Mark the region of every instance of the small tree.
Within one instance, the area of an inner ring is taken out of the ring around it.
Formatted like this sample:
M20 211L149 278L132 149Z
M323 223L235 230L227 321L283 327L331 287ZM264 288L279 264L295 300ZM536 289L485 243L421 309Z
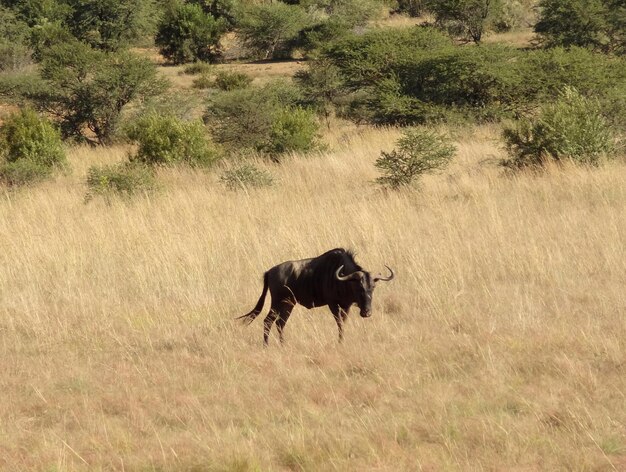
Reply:
M56 169L64 168L67 163L59 132L48 120L41 118L33 111L29 109L25 109L20 112L9 117L0 129L0 179L6 183L12 185L24 184L43 179L49 175Z
M610 53L626 54L626 6L622 0L540 0L538 5L540 14L539 19L535 26L535 30L548 47L561 46L565 47L578 46Z
M300 97L298 91L294 86L283 81L277 81L261 87L238 89L213 95L204 117L205 122L211 130L211 134L217 142L233 149L250 149L261 151L267 148L273 125L281 110L294 107L298 104Z
M543 108L538 118L529 120L524 118L516 127L505 128L503 135L511 159L504 161L503 165L513 168L540 167L548 161L561 161L566 159L585 164L598 164L602 158L612 156L615 150L613 133L602 115L597 101L584 97L573 88L567 87L562 92L557 102Z
M62 2L70 7L70 11L65 20L66 25L75 37L97 49L108 51L116 51L128 46L132 42L146 35L153 34L154 23L152 11L156 9L155 0L65 0Z
M494 14L499 6L499 0L427 0L428 8L435 16L437 24L445 28L453 35L479 43L490 19L493 18Z
M288 57L291 52L288 44L296 38L298 34L310 21L306 12L299 5L290 5L280 2L263 5L255 5L248 8L242 17L239 25L244 44L256 56L263 59Z
M203 12L201 6L194 4L176 4L169 9L159 25L155 41L162 55L169 61L175 64L201 60L207 62L214 61L220 54L219 42L222 35L226 30L225 21L217 20L212 16Z
M31 62L30 53L27 43L27 39L29 31L28 25L18 19L14 13L10 10L0 6L0 72L7 71L17 70Z
M43 80L39 89L26 92L26 97L31 99L37 107L60 119L62 136L82 139L101 144L109 144L118 125L122 110L132 100L146 98L160 93L165 87L164 82L157 77L155 66L147 60L128 52L114 53L103 53L77 41L56 45L44 51L42 56L41 75Z
M343 80L339 68L328 61L322 59L311 63L308 68L297 72L294 78L301 90L305 101L314 107L328 120L331 114L333 106L341 95L345 93Z
M138 143L138 148L135 154L131 157L131 161L154 165L161 165L184 164L192 166L207 167L213 164L220 156L219 150L211 141L200 121L186 121L170 116L165 116L150 113L139 119L130 129L128 134L130 139Z
M374 164L384 175L375 180L383 186L396 190L414 183L421 175L444 168L455 155L456 149L447 137L430 130L421 128L416 128L405 131L397 143L397 148L390 152L383 152Z

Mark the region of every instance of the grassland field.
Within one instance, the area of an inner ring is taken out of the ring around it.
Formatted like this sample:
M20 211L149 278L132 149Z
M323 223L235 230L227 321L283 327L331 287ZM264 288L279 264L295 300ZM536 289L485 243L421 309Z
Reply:
M449 129L459 151L446 171L425 177L418 191L384 192L371 183L378 175L373 163L383 150L390 150L400 133L398 129L359 127L338 121L323 131L328 150L310 156L292 156L279 165L260 160L255 164L275 176L274 187L232 193L219 184L217 173L176 168L160 170L161 192L127 201L84 201L88 166L125 160L128 147L68 147L72 172L31 188L0 194L0 469L8 471L396 471L400 470L519 471L553 470L626 471L626 163L623 157L594 169L563 165L535 174L505 175L496 162L504 156L498 125ZM372 318L362 320L355 309L347 324L344 344L338 345L335 321L327 308L296 308L287 326L285 346L272 337L268 349L262 347L262 322L243 327L233 319L251 310L262 290L262 271L283 260L314 256L337 246L353 248L361 265L375 272L391 265L397 278L375 289Z

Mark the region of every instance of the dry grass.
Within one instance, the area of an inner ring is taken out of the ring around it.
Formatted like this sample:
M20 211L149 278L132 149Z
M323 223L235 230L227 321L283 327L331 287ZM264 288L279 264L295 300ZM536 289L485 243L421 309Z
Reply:
M0 203L0 468L4 470L90 471L97 470L228 471L267 470L625 470L626 466L626 290L626 165L617 163L597 169L555 169L538 176L503 177L489 160L499 156L495 129L481 128L458 133L459 157L443 175L428 177L420 191L385 195L369 184L376 175L372 161L397 138L397 131L334 127L328 138L334 149L329 154L295 159L280 166L259 164L276 175L277 187L248 193L231 193L218 186L216 175L172 170L161 175L165 188L159 195L126 203L83 202L85 171L89 165L123 159L126 149L71 151L74 174L16 194L3 194ZM357 249L359 262L374 271L389 263L397 273L397 279L376 289L373 318L364 321L352 312L344 345L337 345L335 323L327 309L296 309L287 327L287 345L262 349L261 320L244 329L232 319L252 308L261 291L261 272L284 259L308 257L342 244Z

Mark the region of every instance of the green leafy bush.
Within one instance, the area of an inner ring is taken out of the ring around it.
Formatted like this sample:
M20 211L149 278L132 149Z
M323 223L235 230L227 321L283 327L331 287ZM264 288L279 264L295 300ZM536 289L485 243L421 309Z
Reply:
M155 41L162 55L171 63L178 64L200 60L208 62L216 59L220 55L219 42L221 36L226 30L226 24L203 12L201 7L194 4L176 3L169 9L159 25Z
M444 168L455 154L456 148L447 137L427 129L416 128L405 131L396 144L397 148L390 152L383 152L374 164L384 175L375 180L383 186L396 190L414 183L421 175Z
M583 95L594 96L608 105L624 103L623 85L626 81L626 61L619 57L602 55L577 47L542 50L523 50L496 44L477 47L454 47L441 33L428 28L410 28L392 31L382 30L342 39L325 50L320 61L312 62L310 69L316 72L318 64L328 63L334 70L333 82L338 85L329 91L336 94L332 100L340 114L356 121L405 125L464 120L492 121L528 114L540 104L553 101L564 85L575 86ZM620 106L605 106L607 115L613 122L619 122ZM315 90L298 76L297 81L302 85L305 96L323 91Z
M310 22L309 16L305 10L298 5L290 5L280 2L267 4L252 5L246 9L239 23L239 30L245 46L257 57L262 59L290 57L291 52L289 45Z
M273 183L273 178L269 172L259 169L255 166L247 163L224 171L220 177L220 182L230 190L246 190L250 188L258 188L271 186Z
M10 187L17 187L32 184L46 179L52 175L52 169L33 161L23 159L11 162L0 161L0 183Z
M8 118L0 129L0 140L3 158L10 163L20 160L26 160L50 168L66 166L66 159L59 132L49 121L40 117L33 110L25 109Z
M506 166L512 168L540 167L548 161L559 161L567 159L584 164L598 164L602 158L613 156L615 139L611 130L600 111L598 102L583 96L573 88L565 88L557 102L544 107L536 119L524 119L515 127L506 128L502 133L511 158L502 163Z
M98 166L89 167L86 182L88 190L85 196L85 203L90 201L97 196L103 197L108 203L115 195L126 199L138 194L145 194L154 191L157 187L156 180L153 169L147 166L139 164L126 162L115 165L96 167Z
M210 129L212 135L217 142L235 150L246 149L261 151L267 148L274 123L282 110L292 108L298 105L301 99L298 89L294 86L284 81L277 81L258 88L248 88L218 93L213 96L204 116L205 122Z
M29 29L27 24L19 20L14 13L10 10L0 6L0 72L20 69L31 62L30 51L27 44Z
M182 73L189 75L195 75L199 74L204 75L209 75L213 70L214 66L206 62L199 61L186 65L183 70Z
M47 120L39 117L35 112L30 109L26 109L9 117L0 129L0 180L9 185L22 185L47 178L56 170L65 168L67 163L59 131Z
M539 19L534 28L547 46L561 46L565 47L576 46L590 48L606 52L626 53L626 37L624 33L626 26L626 18L624 12L624 3L620 0L539 0Z
M206 74L202 74L195 78L192 83L192 87L196 89L206 89L211 88L215 85L215 81L210 75Z
M453 35L459 37L479 43L481 40L484 32L489 29L500 5L500 1L496 0L427 0L427 7L429 11L435 15L436 23L447 30Z
M165 165L182 164L205 167L212 165L220 156L219 150L211 141L200 121L186 121L170 116L164 116L151 113L137 120L131 127L128 133L129 138L138 143L138 148L130 161L153 165Z
M239 72L223 71L219 71L216 75L215 82L215 86L221 90L228 91L245 88L249 86L252 82L252 78L246 74Z
M279 111L276 115L272 124L268 142L264 150L273 156L275 156L289 152L308 152L318 147L318 139L319 125L316 119L313 111L308 110L301 108L286 108Z
M110 144L118 126L123 109L133 100L144 99L159 94L166 86L163 80L157 77L156 68L151 62L128 51L117 53L106 53L91 48L85 44L75 40L55 45L42 51L42 59L38 87L24 90L22 95L31 101L34 106L58 117L63 137L89 141L101 144Z

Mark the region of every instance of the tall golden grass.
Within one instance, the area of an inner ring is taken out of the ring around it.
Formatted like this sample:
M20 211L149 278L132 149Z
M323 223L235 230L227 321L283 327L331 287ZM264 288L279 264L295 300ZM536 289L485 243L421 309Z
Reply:
M502 156L496 128L483 127L455 133L459 151L455 162L444 173L425 178L419 191L384 193L370 183L377 175L372 162L398 138L398 131L334 126L328 134L330 151L310 157L295 156L280 165L258 163L276 177L275 187L233 194L220 186L216 174L173 169L161 172L162 192L130 201L83 203L85 170L91 165L124 159L126 149L71 149L73 173L30 189L0 196L0 469L9 471L156 470L164 471L329 470L626 470L626 165L621 161L598 168L559 168L535 175L505 176L493 162ZM339 346L333 317L325 307L308 311L297 306L286 328L287 343L280 347L274 335L267 350L262 347L262 321L243 327L232 319L252 309L262 289L262 272L282 260L314 256L339 245L356 249L358 261L374 272L392 266L397 279L376 289L373 318L360 320L357 309L351 314L344 343Z

